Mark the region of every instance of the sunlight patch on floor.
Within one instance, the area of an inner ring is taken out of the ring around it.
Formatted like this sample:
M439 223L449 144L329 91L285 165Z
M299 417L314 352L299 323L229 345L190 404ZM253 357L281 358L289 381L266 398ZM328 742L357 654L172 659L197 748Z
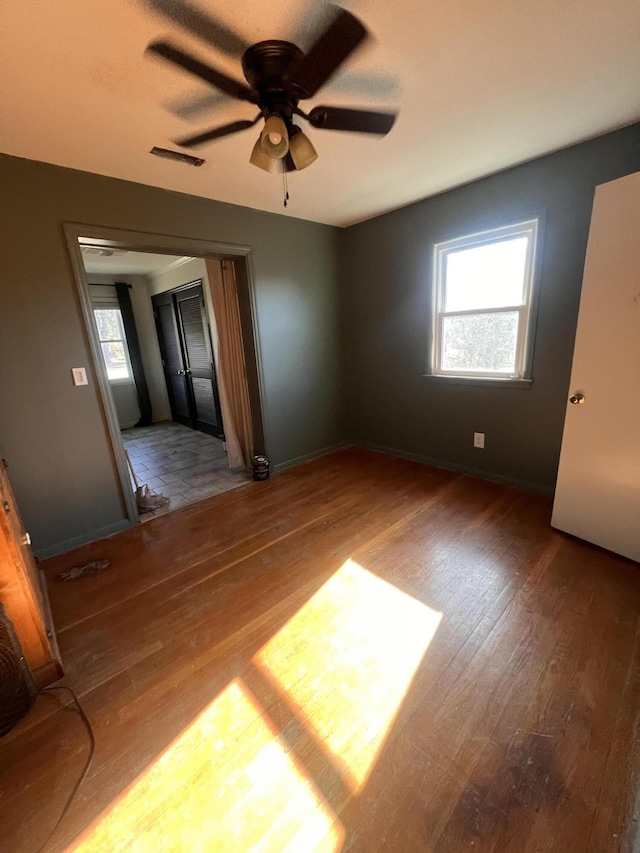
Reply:
M442 615L349 559L261 650L254 658L255 665L291 704L300 719L330 755L354 793L360 791L367 780L422 658L440 623Z
M133 851L137 853L227 851L231 852L290 853L337 853L342 846L345 831L330 808L289 756L274 727L240 680L234 680L145 773L71 849L80 853L104 853L108 851Z
M69 849L82 853L129 851L137 853L226 851L244 853L339 853L345 841L345 829L246 684L240 678L233 680L87 832ZM420 663L443 616L349 559L303 606L253 658L252 663L296 715L356 795L365 785Z

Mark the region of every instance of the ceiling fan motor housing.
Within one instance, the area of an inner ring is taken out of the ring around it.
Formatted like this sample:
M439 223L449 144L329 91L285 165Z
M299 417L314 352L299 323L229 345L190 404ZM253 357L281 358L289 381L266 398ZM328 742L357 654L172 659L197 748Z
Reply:
M288 83L287 76L292 64L302 59L303 53L297 46L289 42L280 40L265 40L257 43L246 50L242 58L242 66L245 77L250 86L258 93L258 105L267 112L276 111L285 118L290 118L299 99L308 96L298 84Z

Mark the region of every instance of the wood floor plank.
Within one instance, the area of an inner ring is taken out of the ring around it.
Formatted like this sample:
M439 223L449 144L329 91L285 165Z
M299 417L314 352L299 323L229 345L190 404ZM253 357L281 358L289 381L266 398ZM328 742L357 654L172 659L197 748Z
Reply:
M136 594L218 555L222 557L229 548L244 548L245 553L250 553L315 520L326 511L327 504L345 504L354 499L348 490L357 486L359 479L357 471L348 485L341 483L340 468L336 466L327 470L315 490L309 490L308 483L295 477L261 483L217 495L199 504L190 506L133 528L125 540L117 535L47 561L46 571L51 582L60 587L56 592L58 634L110 607L116 607ZM83 584L56 582L55 578L61 572L97 559L108 559L112 565L108 572L83 580ZM124 585L117 570L124 565L130 578ZM370 482L372 476L363 469L360 479ZM314 475L314 463L309 464L309 477ZM90 581L91 601L86 601Z
M639 770L640 766L640 746L637 741L629 742L624 732L630 732L637 710L637 700L640 693L640 627L636 632L635 667L628 668L625 684L619 703L614 730L611 735L609 752L598 795L598 799L586 853L596 853L609 847L615 849L617 844L621 853L636 853L640 836L638 824L640 816L637 811L640 788ZM620 830L624 827L633 827L634 831L626 833Z
M469 849L490 853L631 853L635 825L631 815L637 792L639 711L640 575L635 564L553 531L548 498L352 447L149 522L45 563L67 680L77 691L95 730L97 750L88 778L46 853L72 849L82 835L82 852L132 847L137 834L151 842L164 826L166 851L191 850L201 820L215 849L289 851L448 853ZM39 698L35 708L0 745L0 837L12 853L33 853L49 833L83 766L88 747L81 723L63 696ZM106 555L112 564L106 573L67 584L53 580L60 571ZM200 725L221 739L220 760L212 762L212 744L194 737ZM182 783L160 793L165 764ZM131 818L142 799L148 806Z
M560 611L561 619L555 613L544 628L544 639L550 652L531 643L518 676L516 687L526 684L527 689L515 689L491 733L488 753L476 764L437 849L442 851L460 849L471 845L481 851L493 851L497 845L521 844L524 850L527 843L523 838L532 837L531 829L522 824L536 824L536 814L541 812L547 817L565 790L561 775L556 769L565 701L571 702L571 669L565 666L580 649L577 642L585 616L583 603L593 596L592 584L587 583L570 586L572 596L566 599ZM540 842L559 844L558 831L555 836L536 837L534 849L544 849ZM562 697L558 718L549 706L557 696Z
M161 588L154 586L138 596L133 605L149 615L145 620L132 620L129 609L104 611L76 626L76 631L62 633L59 640L67 671L82 692L160 651L167 637L173 641L188 633L190 645L211 647L228 633L289 595L296 596L300 578L307 582L317 576L319 585L364 543L376 537L379 526L378 512L382 511L389 523L403 519L417 502L424 501L433 487L425 482L385 482L377 501L370 486L364 488L358 499L347 505L341 503L328 514L320 516L314 526L302 525L296 535L282 539L248 556L238 564L227 554L224 558L233 564L233 576L219 570L227 565L202 563L198 568L202 580L195 588L191 583L181 591L179 576L174 590L170 581ZM259 597L252 594L261 578L264 584Z

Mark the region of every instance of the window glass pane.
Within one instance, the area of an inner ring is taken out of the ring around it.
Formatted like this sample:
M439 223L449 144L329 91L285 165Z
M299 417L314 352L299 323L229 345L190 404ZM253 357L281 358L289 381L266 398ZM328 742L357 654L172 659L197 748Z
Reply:
M527 250L529 237L525 236L518 237L449 252L445 255L445 311L459 311L475 309L505 307L523 304L523 289Z
M516 348L519 312L506 312L504 313L443 317L442 339L442 369L452 371L466 371L511 373L515 371Z
M101 346L109 380L121 379L125 379L129 378L129 372L125 352L125 346L123 341L111 341L109 342L103 342Z
M101 341L120 340L124 339L120 310L118 309L95 309L94 313L98 330L98 334Z

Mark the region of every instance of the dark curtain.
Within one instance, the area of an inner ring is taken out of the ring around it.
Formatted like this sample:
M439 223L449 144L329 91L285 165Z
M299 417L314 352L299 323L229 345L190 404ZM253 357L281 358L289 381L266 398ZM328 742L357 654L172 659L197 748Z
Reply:
M141 353L129 291L129 285L122 282L115 282L119 307L121 312L129 353L141 416L135 427L149 426L152 422L152 409L142 361Z

